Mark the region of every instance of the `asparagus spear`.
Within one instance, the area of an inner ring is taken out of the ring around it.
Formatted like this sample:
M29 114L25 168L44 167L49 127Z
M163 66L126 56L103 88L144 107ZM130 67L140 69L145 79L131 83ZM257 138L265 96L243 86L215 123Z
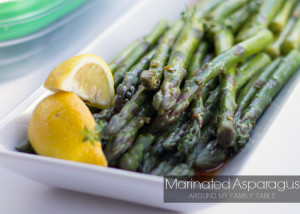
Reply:
M188 167L191 171L193 171L193 167L196 160L201 151L205 148L206 145L211 139L216 137L216 130L218 114L217 108L214 112L213 117L209 124L205 126L202 130L200 137L200 139L198 139L198 143L191 148L186 157L185 163L184 165L180 164L176 165L168 174L170 173L171 175L171 171L176 169L177 170L179 176L179 172L186 172Z
M238 91L241 87L241 81L243 81L247 82L252 76L253 75L260 71L263 67L267 66L270 62L270 61L269 57L264 57L264 55L262 55L258 54L258 55L252 58L245 62L241 67L237 69L237 74L240 73L248 73L252 74L250 75L245 76L245 79L240 78L236 80L236 91ZM204 104L205 112L202 117L204 122L204 124L212 118L215 113L215 108L217 103L218 103L220 96L220 86L214 89L216 90L211 91L207 99Z
M293 9L297 2L297 0L288 0L287 2L286 0L283 6L279 12L275 17L273 21L272 21L270 25L270 29L275 33L280 33L283 29L287 22L291 14Z
M186 75L186 67L191 58L191 57L203 35L203 31L204 31L202 22L199 22L197 17L195 15L194 22L190 21L183 30L174 47L172 51L170 56L169 65L164 68L164 80L159 90L153 98L153 106L158 112L158 114L163 114L175 100L180 92L179 86Z
M208 43L204 41L200 43L192 58L187 74L187 78L193 76L199 69L201 65L202 60L204 60L206 56L206 53L208 49Z
M164 149L162 145L162 144L169 134L173 132L179 127L180 127L183 121L186 120L186 114L184 111L183 114L180 115L179 120L163 132L156 140L153 146L146 152L144 156L141 164L140 167L139 166L141 172L148 173L158 164L159 160L159 159L163 154L165 150Z
M216 158L211 158L211 157L207 151L209 147L207 145L210 140L215 139L217 135L216 133L216 129L218 122L219 112L218 114L218 109L215 108L213 114L212 119L209 121L204 121L210 123L204 127L201 132L200 139L198 139L198 143L192 147L195 149L191 149L188 153L186 157L185 164L180 163L175 166L168 174L173 175L170 173L174 170L174 174L177 175L185 175L184 173L190 172L194 172L193 168L196 161L199 155L202 155L201 163L202 162L206 162L212 164L210 165L217 163ZM203 151L205 152L206 149L206 158L203 157ZM220 149L220 147L217 148ZM177 174L175 174L176 171ZM219 159L222 160L224 159Z
M146 90L145 86L140 85L137 92L136 93L129 102L127 102L120 112L112 117L105 129L104 132L105 135L113 135L118 133L135 115L140 105L142 105L149 95Z
M168 26L168 21L166 20L161 20L147 36L145 36L141 43L136 47L133 50L123 62L119 69L118 68L114 74L114 83L116 89L117 87L122 80L126 72L139 61L142 56L153 46L164 33L167 30Z
M191 177L195 175L195 173L194 169L190 168L187 164L181 163L175 166L175 167L165 174L165 176L186 176Z
M212 80L213 81L209 82L202 92L193 102L193 106L191 110L192 114L191 123L187 124L185 128L186 129L183 134L183 136L179 140L177 148L178 152L177 153L177 157L180 156L184 156L185 153L186 155L192 146L196 143L200 136L200 130L202 126L202 115L204 111L203 102L203 96L205 99L211 87L215 87L216 81ZM207 51L208 45L207 43L203 42L199 45L199 46L192 59L191 64L189 68L189 72L187 76L193 76L195 72L197 72L201 66L201 61L208 60L209 60L211 55L208 56L210 57L204 56L206 51Z
M176 156L186 156L198 141L200 137L201 131L201 129L205 121L204 120L208 118L207 114L213 109L209 107L205 109L203 104L203 100L206 100L207 97L209 92L215 87L217 83L217 79L213 79L208 83L206 85L202 90L202 93L193 101L191 110L192 116L191 122L184 135L181 139L178 144ZM215 99L216 102L219 99Z
M237 121L236 126L237 126L238 138L235 145L235 150L237 151L243 147L244 147L250 136L250 134L254 127L257 120L263 112L267 106L271 103L272 100L285 84L296 71L300 66L300 52L297 50L292 50L283 60L279 67L273 73L270 78L258 92L255 96L251 103L245 111L244 115L241 119Z
M171 53L168 65L164 69L164 80L159 90L153 98L153 107L157 110L160 115L164 114L174 103L180 92L180 85L183 80L187 74L186 69L191 59L192 55L196 49L203 35L204 29L202 21L201 21L206 13L210 11L213 7L202 8L198 7L194 13L191 19L187 20L186 25L182 31L173 48Z
M242 87L248 80L260 70L259 68L263 68L264 67L271 62L271 59L267 54L263 53L259 53L251 59L248 61L251 61L251 63L246 63L241 66L238 70L236 74L236 79L235 77L236 85L236 89L238 89Z
M260 6L259 10L252 18L248 24L244 25L242 29L239 32L236 38L236 41L240 42L250 37L268 26L275 16L282 5L284 1L285 0L266 0L265 2L264 0Z
M133 143L138 131L145 123L149 123L150 118L148 116L152 115L151 114L151 108L150 104L143 104L145 105L141 106L139 114L135 116L113 137L112 141L108 143L105 147L104 152L106 157L108 161L109 162L113 161L120 157L131 145Z
M259 32L252 37L232 47L232 48L216 57L215 59L201 67L200 71L196 73L193 77L187 80L183 90L180 96L177 100L177 104L174 106L170 115L173 116L177 114L186 108L196 92L203 87L203 83L204 84L215 77L223 71L228 69L228 68L251 55L261 51L262 49L272 41L273 37L272 33L266 29Z
M187 156L185 163L180 163L175 166L174 167L171 171L170 171L165 175L173 176L171 175L179 176L177 175L185 176L192 175L195 173L193 168L197 158L200 153L205 147L206 143L205 143L201 141L192 149L191 149Z
M180 119L174 124L172 125L170 129L166 130L165 136L163 140L163 141L160 142L161 145L159 145L160 150L157 153L157 148L154 148L154 153L159 154L161 154L161 151L168 150L172 150L175 148L176 148L178 142L184 133L188 125L188 121L186 121L187 117L186 113L184 112L185 113L180 115Z
M203 123L205 124L213 117L218 101L219 103L220 93L221 89L219 85L215 90L211 91L207 99L204 104L204 107L205 111L203 115Z
M153 130L159 130L178 119L178 115L188 107L190 102L194 99L195 95L199 92L204 85L223 71L228 69L228 68L249 56L261 51L265 46L271 43L273 39L273 34L268 30L266 29L259 32L252 37L238 44L237 44L227 51L220 55L210 62L202 66L200 70L192 77L186 80L182 92L178 98L175 105L172 108L170 113L163 115L161 115L155 119L151 126Z
M137 132L144 124L146 120L145 119L144 117L138 117L131 120L124 129L121 130L115 137L113 141L108 143L105 147L104 152L108 162L115 160L121 156L129 147L133 142Z
M254 14L257 10L260 4L260 1L258 0L254 0L245 5L225 19L224 20L220 20L220 23L224 25L230 29L233 33L236 33L247 20L248 22L249 17Z
M232 146L236 138L236 132L234 127L234 123L233 119L235 111L237 106L235 100L235 92L236 94L235 85L235 66L229 68L226 72L220 75L220 84L221 94L219 108L220 108L220 112L219 125L217 137L218 143L223 147L227 147Z
M243 82L247 82L250 78L270 63L270 58L265 54L257 54L257 55L250 59L245 62L241 67L237 69L237 75L242 74L251 74L243 76L245 78L236 78L235 83L236 89L234 90L238 91L241 87ZM214 91L210 92L209 96L208 97L204 104L205 110L205 112L203 116L204 123L210 119L213 115L216 104L219 100L220 94L220 86L218 86Z
M155 136L151 134L140 134L133 146L123 155L119 163L120 168L132 171L136 171L139 165L142 160L144 154L147 149L148 149L155 139Z
M179 143L177 148L177 152L176 156L183 156L187 155L194 146L197 143L201 133L201 130L206 118L208 118L204 116L212 109L208 108L205 108L203 102L207 97L209 92L215 87L217 83L217 79L214 79L209 82L206 85L202 90L202 93L198 95L194 101L193 101L191 110L192 116L192 121L187 131L182 138Z
M121 64L131 55L133 51L137 46L141 45L142 41L141 39L138 39L131 44L109 63L109 67L112 73L114 74L114 73Z
M216 139L217 135L217 129L218 123L219 111L216 107L211 118L209 119L211 120L206 121L206 124L202 130L200 138L200 141L201 143L206 145L206 144L214 139Z
M143 70L148 68L149 66L150 61L154 55L155 51L155 49L153 49L143 57L139 62L139 63L134 66L131 70L126 73L122 82L117 88L116 92L115 101L115 106L117 111L120 111L123 106L130 100L135 93L138 86L140 82L140 80L139 76Z
M184 156L182 157L186 156L196 143L200 136L200 132L201 132L198 124L196 120L192 120L192 124L190 126L187 130L187 131L178 144L176 156L180 156L178 157Z
M191 123L187 125L186 129L178 143L176 156L178 157L186 155L189 151L197 142L200 136L201 129L203 124L202 116L204 112L203 100L205 100L210 90L216 87L217 79L214 79L209 82L206 85L203 89L201 93L193 102L191 112L192 114ZM201 66L201 60L203 57L203 53L207 48L207 43L203 43L198 47L198 51L194 55L190 66L188 75L192 76ZM211 53L203 58L202 64L208 62L212 57Z
M149 90L154 90L154 91L158 90L161 83L163 68L165 65L167 61L169 53L174 43L178 36L180 31L183 27L184 26L184 22L182 20L178 20L180 21L175 22L172 26L165 34L160 41L154 57L151 61L149 69L142 72L140 78L143 85Z
M194 121L198 123L193 123L193 126L196 125L201 129L203 124L203 118L202 118L204 111L205 110L203 101L206 100L210 92L214 89L215 89L219 81L218 82L218 78L214 78L207 83L205 85L202 89L200 94L195 98L192 104L191 112L192 114L192 120L196 120ZM203 60L201 64L202 65L209 62L214 57L210 54L207 54L205 58ZM195 129L191 127L191 131L193 131ZM189 134L185 136L188 138ZM201 65L197 66L200 67L200 66Z
M186 132L178 144L176 156L187 156L190 152L193 147L197 144L201 135L201 131L203 124L209 120L212 116L214 113L211 111L215 108L213 108L218 100L219 99L213 98L212 97L214 96L210 96L207 100L207 95L208 97L209 93L214 94L211 90L215 88L218 82L216 77L215 79L214 79L207 83L205 87L204 86L201 93L193 102L191 108L192 117L192 121ZM206 107L204 107L203 100L206 100ZM210 102L212 101L213 103Z
M245 62L241 67L237 69L237 75L242 74L248 74L246 75L240 75L244 78L239 78L235 80L236 90L237 92L243 84L243 82L247 82L250 78L271 62L270 58L268 55L260 53ZM205 111L203 115L199 118L203 120L204 124L213 116L216 104L218 103L220 96L220 86L215 88L216 78L209 82L203 87L202 92L202 100L206 100L204 103L204 107ZM162 127L166 127L167 125L172 123L178 119L179 115L173 117L168 120L163 120L164 124L161 120L155 119L151 125L152 132L158 132ZM207 89L209 88L214 89L213 91ZM205 97L208 96L208 98Z
M151 172L151 174L156 175L164 175L170 171L173 167L176 162L177 162L177 158L173 157L167 157L165 161L159 163Z
M199 168L199 169L206 170L213 168L217 166L227 158L227 154L225 150L218 145L217 141L211 141L202 149L197 157L195 164L195 166Z
M158 164L159 160L156 156L151 153L151 149L150 151L146 152L144 156L143 155L143 159L142 163L139 168L142 173L150 173L153 168Z
M224 1L219 5L215 8L209 16L213 18L213 19L217 21L221 21L225 18L229 16L229 15L237 10L243 6L249 1L247 0L226 0L228 1Z
M300 15L300 5L299 3L293 13L292 17L291 17L286 25L280 34L278 35L273 43L266 47L266 50L269 55L273 57L278 57L281 53L281 48L285 40L295 25L296 22ZM287 51L288 53L288 50Z
M114 105L113 107L107 108L108 109L104 109L99 113L97 113L93 114L94 119L97 121L104 120L102 121L107 121L114 115L115 111Z
M281 62L282 60L280 57L276 59L265 68L260 70L263 71L254 76L240 92L237 101L238 108L237 108L234 119L236 122L241 117L244 110L249 104L251 100L262 86L266 83L269 77L274 71L278 66Z
M142 162L139 168L140 168L140 171L144 173L150 173L153 168L159 163L159 157L163 154L164 150L162 146L162 143L166 137L166 136L171 130L170 128L170 130L162 134L162 136L159 136L152 147L146 152L142 159Z
M215 45L216 55L219 55L226 51L232 47L234 42L234 37L230 30L223 26L218 26L214 28L214 43Z
M285 39L281 47L282 52L286 55L287 54L293 49L298 49L300 46L300 17L298 17L296 22L293 28L289 34Z
M167 150L171 151L175 149L176 148L179 141L185 133L186 130L188 126L189 122L185 122L179 127L171 133L168 136L164 141L162 144L164 149Z
M202 100L205 101L207 98L210 92L214 90L217 86L219 83L219 79L217 78L215 78L211 80L202 88L201 95Z
M220 112L218 132L217 136L219 144L224 147L228 147L232 145L236 137L236 132L235 130L233 118L236 107L235 98L235 65L233 65L222 73L221 73L219 77L220 85L220 107L219 105ZM230 30L224 27L219 27L215 33L215 44L216 54L218 55L232 47L234 42L234 37Z

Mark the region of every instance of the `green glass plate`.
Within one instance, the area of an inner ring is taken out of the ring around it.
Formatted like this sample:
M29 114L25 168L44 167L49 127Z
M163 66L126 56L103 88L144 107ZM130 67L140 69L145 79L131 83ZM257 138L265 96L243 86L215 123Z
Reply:
M46 27L57 20L63 17L80 6L81 5L88 1L86 0L20 0L16 1L11 1L0 3L0 41L6 41L22 37L28 35Z

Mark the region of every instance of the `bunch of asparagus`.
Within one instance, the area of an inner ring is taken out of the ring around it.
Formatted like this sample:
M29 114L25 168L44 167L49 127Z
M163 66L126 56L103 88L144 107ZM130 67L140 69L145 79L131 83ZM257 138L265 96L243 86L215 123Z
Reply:
M148 35L134 42L109 64L114 76L116 92L115 106L93 115L101 124L105 124L100 134L106 156L111 166L128 170L159 175L183 175L194 176L195 169L206 170L216 168L228 158L238 152L245 146L258 119L274 98L300 66L300 54L298 50L300 46L300 3L295 0L225 0L205 0L184 12L181 19L174 22L170 27L166 20L160 21Z
M114 77L116 93L114 106L94 114L95 119L102 125L99 134L109 165L128 170L159 175L184 175L193 176L196 169L205 171L216 168L228 158L240 151L246 144L257 121L267 107L300 66L300 2L293 0L203 0L182 14L182 18L170 25L167 20L160 21L148 35L135 41L116 57L109 65Z

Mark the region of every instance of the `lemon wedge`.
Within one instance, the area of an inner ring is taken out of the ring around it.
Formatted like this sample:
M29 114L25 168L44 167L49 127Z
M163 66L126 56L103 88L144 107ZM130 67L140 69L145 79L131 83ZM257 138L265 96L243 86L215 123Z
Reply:
M96 132L96 123L90 111L83 101L73 93L67 92L58 92L43 99L35 109L29 123L28 132L28 137L31 144L37 154L47 156L69 160L87 163L104 166L107 166L107 161L104 154Z
M113 105L114 99L114 83L112 74L108 66L104 60L100 57L96 55L92 54L84 54L82 55L75 56L65 61L56 67L50 74L45 82L44 87L51 91L56 92L63 91L76 93L75 94L90 105L100 108L107 108Z

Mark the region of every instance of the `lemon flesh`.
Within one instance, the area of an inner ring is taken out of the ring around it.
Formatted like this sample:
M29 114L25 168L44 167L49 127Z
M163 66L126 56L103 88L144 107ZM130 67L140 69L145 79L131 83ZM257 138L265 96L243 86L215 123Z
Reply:
M28 129L28 138L35 151L40 155L87 163L99 165L103 166L107 166L107 162L102 149L100 141L90 142L83 142L84 137L83 133L85 129L91 130L95 130L96 123L91 113L83 101L73 93L67 92L59 92L49 96L42 100L35 109L31 118Z
M101 108L107 108L113 105L114 99L114 90L113 77L110 70L108 66L102 58L93 54L85 54L73 57L65 61L58 66L51 72L46 81L44 87L54 92L65 91L70 92L74 92L78 96L89 104L96 107Z

